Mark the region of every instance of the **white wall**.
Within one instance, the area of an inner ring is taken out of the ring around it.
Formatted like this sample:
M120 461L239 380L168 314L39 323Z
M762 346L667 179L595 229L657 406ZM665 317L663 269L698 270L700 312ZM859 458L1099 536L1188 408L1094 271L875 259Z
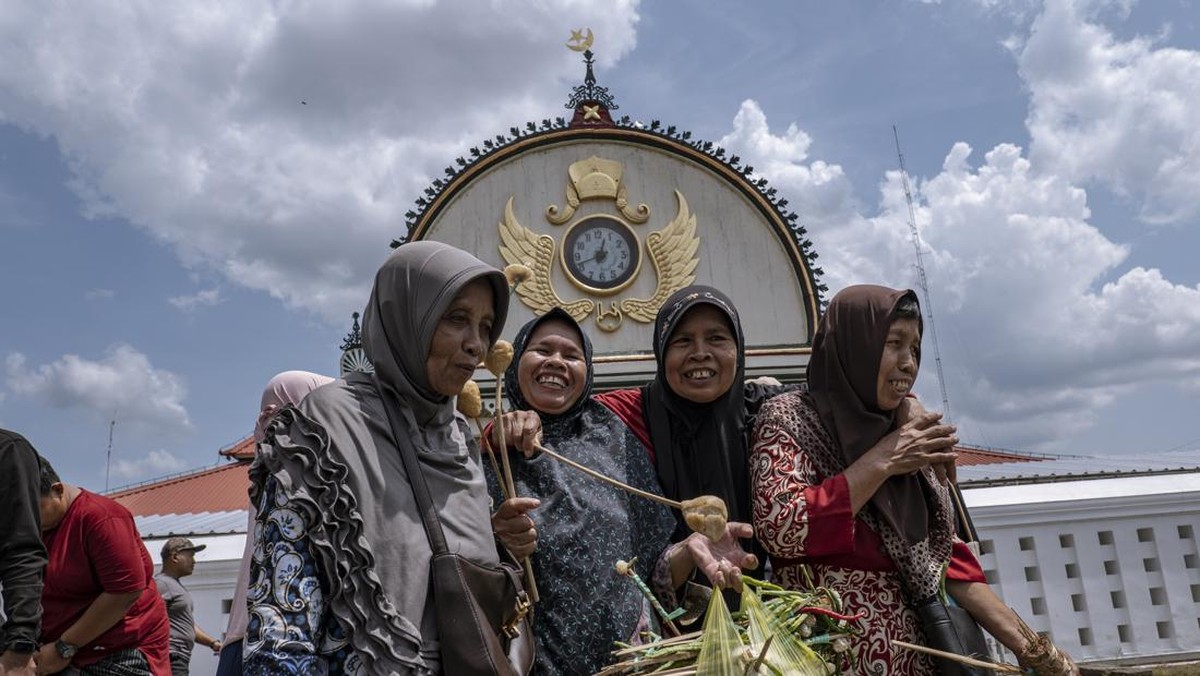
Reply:
M970 489L963 492L980 535L983 568L1001 597L1036 631L1049 633L1053 640L1079 661L1188 654L1200 649L1200 473Z

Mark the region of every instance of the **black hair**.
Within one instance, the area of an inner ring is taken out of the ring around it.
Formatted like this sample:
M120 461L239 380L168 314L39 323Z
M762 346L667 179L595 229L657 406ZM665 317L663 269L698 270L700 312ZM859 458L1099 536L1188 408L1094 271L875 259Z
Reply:
M52 466L45 458L39 455L38 459L40 474L40 481L39 485L40 495L44 497L50 495L52 486L56 483L60 483L61 479Z
M910 295L901 298L898 302L893 313L893 319L910 319L921 320L920 308L916 299Z

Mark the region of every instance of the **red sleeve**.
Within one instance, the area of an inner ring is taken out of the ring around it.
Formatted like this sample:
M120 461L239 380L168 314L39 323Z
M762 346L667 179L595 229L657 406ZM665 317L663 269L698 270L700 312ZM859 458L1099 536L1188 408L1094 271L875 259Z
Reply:
M107 515L95 521L86 537L88 555L98 576L102 588L106 593L119 594L145 590L149 582L142 554L144 547L131 516Z
M953 545L952 554L947 571L947 579L966 582L979 582L986 583L986 578L979 562L967 545L956 538Z
M655 459L653 446L651 442L647 424L643 412L641 389L620 389L594 395L594 400L608 408L624 422L647 449L652 463Z
M760 417L751 456L754 526L758 539L774 558L790 560L805 557L821 557L855 552L856 520L852 510L848 482L841 474L822 480L807 455L792 436L772 421L768 412L766 418Z

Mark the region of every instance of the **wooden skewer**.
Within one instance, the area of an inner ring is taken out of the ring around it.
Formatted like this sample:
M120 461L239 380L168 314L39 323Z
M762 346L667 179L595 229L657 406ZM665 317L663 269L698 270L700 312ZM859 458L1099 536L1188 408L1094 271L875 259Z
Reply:
M535 449L596 479L607 483L618 488L642 497L668 506L681 511L684 505L680 502L633 487L596 471L540 445L535 445Z
M506 500L517 497L510 464L503 424L501 417L503 411L502 400L503 379L497 374L496 383L495 425L499 436L500 453L504 472L502 483L507 484L507 491ZM525 557L522 562L528 589L526 591L532 603L538 603L540 599L532 567L530 557Z
M946 659L981 668L990 669L1003 673L1023 673L1023 668L1004 663L995 663L943 651L898 640L892 638L891 643L896 646Z
M508 501L509 495L506 483L495 455L487 438L481 421L477 418L472 418L480 434L480 443L482 447L486 452L490 460L497 482L500 487L503 499Z

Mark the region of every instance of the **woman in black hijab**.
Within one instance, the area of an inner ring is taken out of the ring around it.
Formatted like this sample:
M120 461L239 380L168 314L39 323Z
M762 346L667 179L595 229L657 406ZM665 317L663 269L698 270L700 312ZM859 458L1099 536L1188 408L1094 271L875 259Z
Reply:
M793 388L744 382L744 338L738 313L730 298L713 287L694 285L672 294L658 311L652 343L657 364L656 377L643 388L603 393L596 398L627 422L649 448L664 495L677 501L711 494L724 500L729 512L729 542L717 547L716 558L702 536L691 533L679 513L673 538L679 555L671 551L670 583L660 568L655 589L678 588L699 568L715 586L740 589L740 567L758 575L763 556L733 550L737 545L733 538L752 539L749 477L747 463L748 437L759 406L769 397ZM707 597L703 591L698 597L688 593L684 604L693 609ZM751 539L751 553L759 549Z

